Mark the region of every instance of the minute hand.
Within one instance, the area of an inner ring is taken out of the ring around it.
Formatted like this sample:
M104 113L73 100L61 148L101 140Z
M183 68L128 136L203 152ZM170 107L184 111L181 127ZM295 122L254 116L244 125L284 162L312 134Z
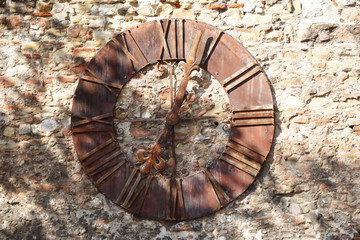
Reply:
M199 71L200 70L198 65L195 65L196 57L196 55L200 41L202 36L202 32L199 31L195 37L195 41L193 47L190 52L189 56L186 62L185 68L185 72L184 77L180 84L179 89L175 97L174 105L172 109L171 110L171 114L173 115L177 115L180 108L184 100L184 97L186 90L187 85L191 77L191 73L195 70Z

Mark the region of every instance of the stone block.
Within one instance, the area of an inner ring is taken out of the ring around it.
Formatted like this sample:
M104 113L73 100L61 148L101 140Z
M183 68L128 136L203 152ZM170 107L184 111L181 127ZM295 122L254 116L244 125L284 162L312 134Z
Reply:
M56 121L52 119L46 119L41 122L41 123L34 125L33 124L32 131L33 133L45 136L49 136L54 133L55 130L57 129L58 125Z
M15 135L15 128L11 127L5 127L3 134L5 137L14 137Z
M40 49L41 43L39 42L23 42L21 48L22 52L23 51L31 50L36 51Z
M67 35L73 38L75 38L79 36L81 31L82 31L82 27L80 25L76 24L72 26L70 26L67 30ZM83 35L85 35L84 33ZM87 32L87 29L86 30Z
M313 50L312 52L311 50L311 55L314 57L322 59L329 60L331 55L331 53L329 51L325 50Z
M258 41L259 35L260 35L260 31L258 29L248 28L238 28L240 29L236 29L236 31L240 32L240 40L244 42L257 41Z
M31 132L31 125L29 124L20 124L19 129L19 134L21 135L30 134Z
M85 15L90 12L92 6L91 4L87 4L79 3L78 3L76 8L75 6L75 12L80 15Z
M174 7L170 4L161 4L163 5L159 5L159 6L156 10L156 15L159 16L165 17L167 16L171 16L171 14L174 10Z
M5 76L0 76L0 88L7 88L11 87L15 85L15 83L13 79Z
M9 5L9 12L13 14L14 13L18 13L22 14L29 13L33 11L33 7L29 5L24 3L11 1Z
M155 15L155 13L154 9L150 6L141 6L143 7L139 7L136 12L140 15L143 16L147 17L151 17Z
M179 18L190 19L195 20L195 15L193 11L191 10L179 9L175 9L172 15L173 18Z
M112 16L116 15L116 9L111 5L107 5L103 4L99 6L99 11L101 16Z
M94 20L90 20L89 27L94 28L102 28L104 27L106 22L105 23L105 19L92 19Z
M51 12L53 4L53 2L51 1L46 2L44 1L39 1L37 4L37 9L41 12Z
M52 28L48 29L46 32L46 34L51 35L58 37L61 37L66 35L66 31L64 30Z
M278 42L283 40L283 32L281 31L273 31L267 34L266 33L266 38L269 42L270 41Z
M232 8L223 13L223 19L227 25L235 26L243 22L241 12L239 8Z
M341 17L347 22L359 22L360 20L360 7L356 8L352 8L354 7L350 8L347 8L343 9L341 13Z
M248 26L254 26L262 24L271 23L272 21L272 15L262 15L258 14L246 13L243 18L242 22Z

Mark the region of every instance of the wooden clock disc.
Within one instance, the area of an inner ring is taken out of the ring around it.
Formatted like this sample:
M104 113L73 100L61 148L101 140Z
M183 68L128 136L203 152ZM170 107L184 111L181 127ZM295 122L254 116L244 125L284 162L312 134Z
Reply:
M175 19L165 19L145 23L119 34L105 45L90 61L84 74L80 79L73 99L71 124L75 149L84 171L101 192L114 202L131 212L143 217L162 220L177 220L197 218L211 213L223 207L243 193L254 180L261 168L271 148L274 132L274 116L273 99L268 79L262 68L245 48L232 37L218 29L207 24L191 20ZM114 119L115 105L122 88L138 72L146 66L165 60L172 61L186 60L192 47L196 34L199 30L203 33L197 53L196 63L215 77L228 94L232 116L230 137L225 152L210 167L187 177L170 179L160 175L145 175L140 172L138 167L127 160L115 138Z

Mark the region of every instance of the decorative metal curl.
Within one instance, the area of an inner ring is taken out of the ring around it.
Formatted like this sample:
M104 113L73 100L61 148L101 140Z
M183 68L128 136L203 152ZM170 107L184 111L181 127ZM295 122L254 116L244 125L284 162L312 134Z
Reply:
M232 127L228 124L223 124L222 129L226 132L230 132L231 128Z
M124 133L124 129L122 128L117 128L117 131L118 135L123 135Z
M167 70L166 69L165 65L169 64L166 62L162 63L164 62L157 62L155 66L155 69L160 72L163 73Z
M178 177L182 177L180 178L188 176L190 172L189 171L189 170L185 168L180 171L176 171L178 172L176 173Z
M228 103L224 103L222 106L223 109L227 111L230 111L230 104Z

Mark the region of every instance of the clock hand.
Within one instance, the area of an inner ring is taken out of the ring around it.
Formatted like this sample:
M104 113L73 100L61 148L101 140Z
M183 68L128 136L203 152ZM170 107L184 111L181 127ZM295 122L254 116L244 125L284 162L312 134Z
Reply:
M191 77L191 73L195 70L199 70L199 66L195 64L197 50L201 39L202 33L200 30L195 38L195 41L185 65L185 72L184 77L180 84L179 89L175 97L174 103L171 110L167 115L165 121L165 125L162 130L160 134L155 142L150 148L150 150L143 149L139 149L136 154L137 160L141 163L145 163L140 169L142 173L147 175L151 172L152 166L159 171L163 171L166 166L166 162L161 157L162 149L161 145L163 145L169 137L170 133L173 132L174 125L178 124L179 118L178 113L182 104L183 103L187 85ZM173 160L173 166L172 175L175 170L176 164L175 158Z
M191 78L191 73L195 70L199 71L200 70L198 65L196 64L195 63L197 50L202 36L202 32L199 31L195 39L195 42L192 49L191 50L188 58L184 67L185 68L185 72L184 77L180 84L179 89L175 97L174 105L173 106L170 114L173 115L178 115L179 110L184 100L184 97L186 92L186 88L188 83Z

